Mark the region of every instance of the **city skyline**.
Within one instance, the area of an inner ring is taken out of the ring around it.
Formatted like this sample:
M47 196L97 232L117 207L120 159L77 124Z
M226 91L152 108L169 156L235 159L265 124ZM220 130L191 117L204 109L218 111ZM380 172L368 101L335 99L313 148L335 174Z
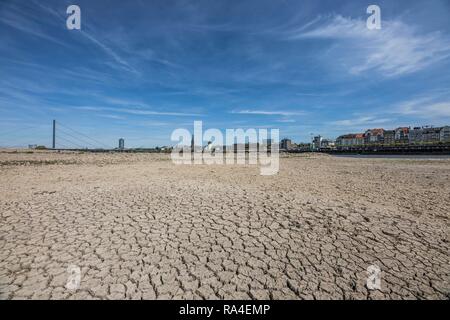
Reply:
M295 2L245 1L232 5L223 1L128 2L82 1L75 3L81 7L81 30L66 30L66 8L73 3L65 1L5 1L0 4L0 36L3 40L0 49L0 110L2 114L0 121L0 146L37 144L51 146L51 120L55 119L105 144L115 145L122 136L129 147L172 145L170 134L176 128L192 129L193 120L200 120L209 128L280 128L280 138L288 137L296 141L310 142L311 134L332 138L370 128L434 125L441 126L450 124L450 75L444 71L450 69L450 28L447 15L450 5L447 1L376 1L381 8L382 30L370 30L366 28L368 1L301 1Z

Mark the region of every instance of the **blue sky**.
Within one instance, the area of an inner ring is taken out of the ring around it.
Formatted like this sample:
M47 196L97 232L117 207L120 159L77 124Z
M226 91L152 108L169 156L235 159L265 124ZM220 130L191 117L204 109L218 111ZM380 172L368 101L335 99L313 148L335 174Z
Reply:
M312 133L332 138L344 133L359 132L367 128L450 124L450 2L446 0L400 1L285 1L279 0L131 1L81 0L74 1L0 0L0 146L19 146L33 143L51 146L51 119L91 137L103 145L116 146L118 138L124 137L127 147L174 145L169 136L175 128L191 129L194 120L202 120L205 128L280 128L280 137L289 137L296 141L309 141ZM66 9L72 3L81 7L81 30L67 30L66 25ZM382 30L366 29L367 8L372 3L381 7ZM65 136L67 141L58 143L68 146L71 136Z

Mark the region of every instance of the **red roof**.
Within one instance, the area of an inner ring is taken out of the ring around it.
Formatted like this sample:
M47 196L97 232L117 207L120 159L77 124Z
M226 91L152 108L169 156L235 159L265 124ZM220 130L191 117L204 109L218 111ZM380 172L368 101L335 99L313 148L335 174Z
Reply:
M364 134L360 133L358 134L346 134L339 137L339 138L344 139L349 139L360 138L360 139L364 138Z
M384 133L384 129L380 128L376 128L378 129L373 129L369 130L371 135L382 135Z
M405 134L409 133L409 128L407 127L400 127L396 129L396 131L399 130L403 131L404 135Z

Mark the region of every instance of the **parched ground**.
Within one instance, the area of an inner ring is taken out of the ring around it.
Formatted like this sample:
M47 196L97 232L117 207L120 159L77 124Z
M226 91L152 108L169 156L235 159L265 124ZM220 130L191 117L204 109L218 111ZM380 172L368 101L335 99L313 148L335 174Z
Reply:
M4 153L0 154L0 299L85 299L89 298L126 299L381 299L450 299L449 230L450 200L450 160L362 159L309 155L282 158L278 176L261 176L256 166L175 166L166 155L138 154L104 154ZM369 265L377 265L381 270L381 290L369 290L366 285ZM76 290L67 290L69 264L81 268L81 286Z

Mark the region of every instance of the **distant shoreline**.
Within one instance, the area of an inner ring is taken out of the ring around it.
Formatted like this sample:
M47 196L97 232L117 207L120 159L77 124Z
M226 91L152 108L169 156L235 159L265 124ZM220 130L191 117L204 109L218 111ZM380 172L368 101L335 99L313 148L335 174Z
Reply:
M357 153L349 154L339 154L329 154L334 157L353 158L375 158L384 159L388 158L393 159L403 159L426 160L441 160L450 159L450 154L355 154Z

